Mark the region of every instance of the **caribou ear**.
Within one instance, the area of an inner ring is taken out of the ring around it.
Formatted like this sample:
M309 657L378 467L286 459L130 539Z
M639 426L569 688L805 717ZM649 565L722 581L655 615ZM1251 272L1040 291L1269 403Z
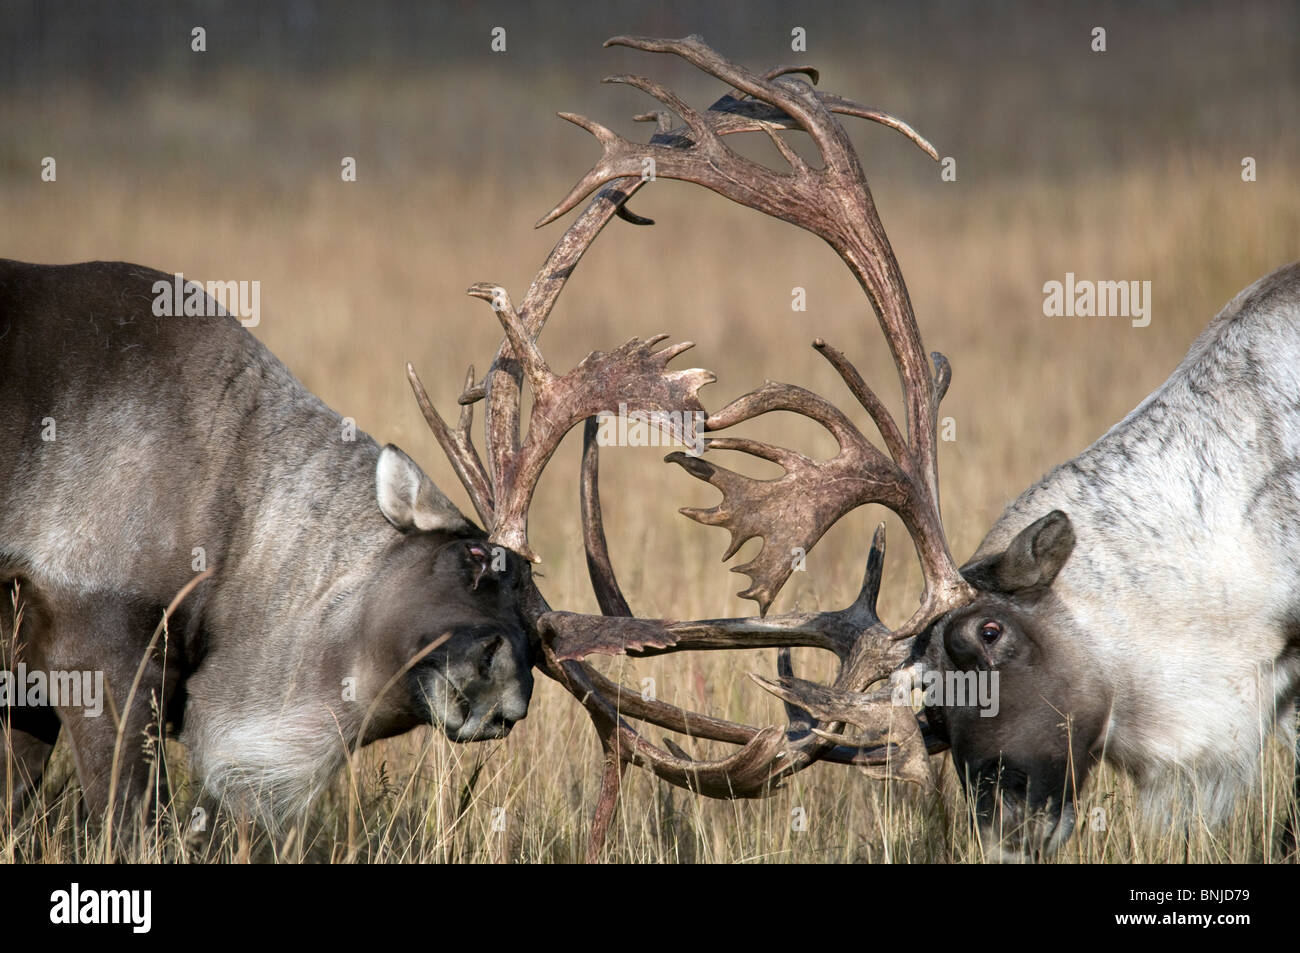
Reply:
M471 528L468 522L445 495L441 493L426 474L402 451L390 443L381 450L376 469L376 489L378 506L389 522L404 532L411 530L461 532Z
M1054 510L1022 530L1011 542L1005 551L965 567L962 572L970 582L978 588L1008 593L1022 593L1046 589L1052 583L1071 555L1075 542L1075 535L1069 517L1061 510Z

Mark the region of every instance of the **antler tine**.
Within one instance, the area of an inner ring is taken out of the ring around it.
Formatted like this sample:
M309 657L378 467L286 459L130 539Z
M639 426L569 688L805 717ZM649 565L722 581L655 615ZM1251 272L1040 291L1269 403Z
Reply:
M909 124L885 111L859 104L830 93L817 93L818 97L830 112L867 119L898 131L914 143L935 161L939 161L939 155L935 147Z
M609 553L603 523L599 492L598 420L589 417L584 424L583 449L580 482L580 511L589 576L602 614L606 616L629 617L632 612L619 586Z
M807 76L810 82L815 85L819 82L820 74L818 69L809 65L778 65L764 72L763 76L765 80L771 81L783 76L794 74L801 74Z
M854 395L871 416L879 431L892 457L896 460L906 459L908 450L906 440L888 410L867 384L853 364L836 348L830 345L821 338L816 338L812 345L836 370Z
M826 153L834 151L824 128L817 120L817 114L808 101L794 91L792 87L759 76L729 61L703 42L701 37L693 35L680 39L662 39L622 35L606 40L605 46L624 46L648 52L671 53L684 59L703 71L726 82L738 91L769 103L783 110L797 121L813 139L826 158L831 158Z
M646 77L628 74L618 74L605 77L602 83L629 85L641 90L657 99L679 116L694 135L695 143L708 151L715 152L722 148L718 135L705 115L692 108L674 92L661 84ZM574 116L571 120L582 126L581 117ZM617 141L617 137L610 133L610 138ZM564 114L565 118L569 118L573 114Z
M504 288L488 283L477 283L468 289L467 294L490 303L493 310L498 316L515 359L519 360L533 387L539 389L547 387L554 376L537 346L534 337L523 324Z
M472 404L463 404L457 428L453 431L449 428L432 404L414 367L408 362L406 366L407 376L421 411L457 475L469 494L480 519L489 527L493 520L493 500L491 484L472 442ZM466 385L467 390L473 383L474 371L472 366L468 370Z

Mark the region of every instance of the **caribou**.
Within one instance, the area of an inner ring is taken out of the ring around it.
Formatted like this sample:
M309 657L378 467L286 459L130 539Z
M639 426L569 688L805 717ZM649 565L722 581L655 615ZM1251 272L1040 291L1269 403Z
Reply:
M13 811L37 791L58 736L69 741L88 815L129 831L157 802L166 777L156 782L149 763L162 729L178 734L208 795L272 826L299 813L356 747L430 723L459 743L503 737L526 713L533 685L530 642L518 607L529 564L488 542L403 451L378 444L307 391L278 360L223 308L170 317L153 308L156 284L172 277L136 265L101 262L51 267L0 260L0 594L0 672L95 673L107 699L95 706L46 697L0 709L6 758L0 784Z
M542 470L568 430L584 424L580 495L584 547L600 616L553 610L529 578L524 611L539 644L539 669L565 686L589 712L604 750L601 786L588 839L588 859L599 858L628 763L707 797L767 797L792 775L818 762L841 763L936 790L932 754L949 750L988 857L1012 859L1049 856L1071 836L1078 793L1097 764L1107 760L1134 776L1150 814L1160 818L1181 803L1219 821L1256 781L1265 737L1292 734L1300 679L1300 505L1300 380L1292 368L1300 352L1300 265L1287 265L1241 293L1208 328L1167 383L1091 447L1019 496L964 565L950 554L939 507L936 423L952 370L941 353L926 353L907 289L851 141L837 116L855 116L892 127L936 160L935 148L897 117L821 90L813 67L787 64L758 74L727 60L696 36L673 40L619 36L605 44L675 55L726 84L728 92L702 111L650 78L622 74L605 80L645 91L665 108L636 116L657 126L647 143L635 143L582 115L559 114L596 138L603 155L539 225L551 223L592 197L548 257L517 307L503 287L479 283L468 293L491 304L506 335L482 381L470 373L455 428L438 415L411 365L408 376L425 416L495 543L534 561L527 533L528 506ZM731 533L724 561L757 536L763 548L735 571L748 575L757 617L685 621L636 617L622 591L609 554L600 507L597 420L618 406L643 414L703 411L698 390L714 378L701 368L673 371L666 365L691 344L657 348L666 334L592 354L565 374L550 369L537 340L584 251L614 216L636 225L652 223L627 209L652 159L656 178L687 181L819 236L842 258L868 299L899 372L905 413L898 422L842 351L820 338L813 343L878 429L882 451L829 399L794 384L770 382L705 416L705 454L674 452L666 458L722 492L716 506L682 510L687 517ZM912 540L925 578L918 608L899 628L888 629L875 612L885 548L883 523L869 544L861 593L842 611L767 614L794 568L793 552L807 553L845 513L878 503L898 514ZM751 676L785 703L788 724L756 728L646 699L600 674L589 656L778 647L777 677ZM738 434L732 428L776 410L803 415L832 433L840 449L826 461ZM914 703L921 671L991 677L999 696L995 707L943 697ZM788 649L798 646L830 650L841 664L830 685L796 678ZM739 748L720 760L694 757L676 742L651 743L635 721ZM776 170L732 150L725 136L762 132L787 166ZM746 454L777 464L783 475L759 480L719 465L714 450ZM486 402L486 464L474 447L472 407ZM809 163L782 136L791 131L808 135L821 162ZM525 438L521 438L520 398L525 378L534 398Z
M1167 383L1098 442L1015 500L966 564L952 557L939 507L937 413L952 376L947 359L925 350L905 282L840 115L892 127L936 160L935 148L900 118L819 89L814 67L784 64L758 74L727 60L695 36L674 40L619 36L606 44L677 55L729 88L703 111L648 77L614 75L666 107L636 116L657 130L640 144L582 116L560 114L598 139L603 157L538 224L550 224L591 199L557 243L517 305L502 286L479 282L468 293L490 304L505 336L482 379L468 369L454 426L437 412L412 364L406 377L483 528L468 520L397 448L338 441L340 420L230 317L161 318L149 307L148 288L169 277L130 265L0 266L0 579L15 597L0 609L6 668L103 669L113 718L98 722L73 709L10 708L4 725L11 798L33 790L60 729L67 729L88 802L109 812L119 780L131 806L144 801L150 725L165 721L179 730L207 786L272 818L310 801L350 747L435 721L456 741L502 736L527 710L531 663L570 692L592 719L604 756L586 856L599 859L629 763L708 798L764 798L819 761L937 789L933 755L948 750L990 857L1048 856L1070 837L1078 792L1101 760L1131 772L1153 814L1185 802L1218 819L1255 783L1264 737L1291 734L1300 683L1300 614L1295 599L1300 384L1290 367L1299 351L1300 268L1290 264L1246 289L1211 325ZM693 345L660 334L590 354L566 372L551 369L537 341L584 253L612 218L648 225L626 205L648 183L647 158L657 178L688 181L821 237L841 258L865 293L898 369L905 413L899 422L842 350L819 338L813 343L878 430L882 450L832 400L798 385L770 381L710 414L699 396L713 374L668 365ZM666 458L722 492L717 505L682 512L731 533L724 561L755 537L763 548L735 570L749 576L755 617L683 620L636 617L617 579L604 528L599 489L599 426L615 410L657 422L693 450ZM883 523L871 536L859 595L840 611L768 613L803 554L846 514L871 503L894 511L910 536L925 580L916 611L892 631L876 614L885 547ZM751 677L785 703L786 725L750 726L645 698L599 672L590 656L775 647L778 675ZM579 493L583 548L600 615L553 609L536 584L527 515L540 477L567 434L583 427ZM731 429L778 410L805 416L836 438L837 455L823 461ZM996 706L911 691L923 672L998 676ZM840 664L829 685L795 676L790 648L828 650ZM735 152L724 139L739 133L764 133L789 167L779 171ZM643 724L737 748L721 758L695 757L676 741L648 741ZM718 464L714 450L775 462L782 475L759 480ZM821 160L810 164L782 136L806 133ZM474 407L485 404L484 455L473 443ZM704 419L702 447L684 422ZM196 575L199 549L212 565Z

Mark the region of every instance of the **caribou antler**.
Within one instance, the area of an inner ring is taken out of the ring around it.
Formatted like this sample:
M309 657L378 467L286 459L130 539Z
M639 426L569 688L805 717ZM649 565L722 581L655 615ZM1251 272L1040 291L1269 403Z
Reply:
M927 740L910 707L893 704L889 691L869 691L902 665L920 628L972 595L949 553L940 518L936 450L936 414L950 377L942 355L926 356L908 295L852 144L833 114L863 117L897 129L936 159L934 148L896 117L811 88L818 74L807 66L780 66L760 76L727 61L696 37L671 41L616 36L606 44L677 54L734 89L701 113L655 82L636 76L610 77L653 95L685 123L674 127L665 111L636 117L658 123L649 144L635 144L584 117L560 114L593 134L604 148L602 159L538 225L563 216L596 189L597 195L556 245L517 311L500 287L477 284L469 293L493 302L507 335L481 386L467 381L460 424L454 431L443 423L407 366L420 406L495 540L534 560L526 535L527 510L537 479L565 432L585 419L581 501L587 561L602 617L552 611L534 588L526 601L542 650L542 669L576 696L592 717L605 749L605 771L589 844L589 858L600 848L626 762L645 766L672 783L716 797L763 797L790 775L819 759L850 763L914 781L928 782ZM776 409L797 412L827 427L839 444L839 453L827 462L743 437L709 437L707 448L744 452L780 464L783 476L761 481L677 452L667 458L723 491L717 507L682 511L702 523L727 527L733 537L724 560L755 535L765 540L759 556L740 567L752 580L742 595L759 603L759 618L680 621L635 619L617 583L606 545L600 509L594 415L622 403L641 411L700 411L697 389L714 378L700 369L669 373L666 363L689 345L652 350L662 338L632 342L607 355L596 351L565 376L552 373L534 343L569 275L591 242L613 215L645 225L623 206L640 187L646 158L654 159L655 176L696 182L736 202L818 234L840 254L868 296L893 355L903 388L906 417L901 428L845 356L820 340L815 343L875 422L889 455L876 448L829 400L793 385L769 383L706 418L706 429L717 432ZM767 616L767 610L791 573L791 549L810 550L838 518L873 501L896 511L914 540L926 583L918 611L892 634L874 611L884 551L883 525L874 536L861 593L851 606L837 612ZM640 699L579 661L594 653L657 654L676 651L781 646L778 680L755 679L787 704L787 727L752 728ZM740 750L721 761L696 761L671 742L653 746L627 723L627 716L697 737L740 744ZM832 650L842 663L833 685L821 686L793 677L787 647L803 645ZM783 174L740 156L723 143L726 135L756 131L767 133L791 169ZM469 404L487 398L486 468L471 445ZM819 169L807 164L778 134L785 129L806 132L822 155ZM535 397L528 437L520 443L520 389L526 374Z

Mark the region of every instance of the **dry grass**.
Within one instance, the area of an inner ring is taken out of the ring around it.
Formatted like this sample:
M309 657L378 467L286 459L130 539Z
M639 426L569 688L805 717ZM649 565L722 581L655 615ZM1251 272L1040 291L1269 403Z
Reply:
M463 506L466 502L411 399L400 368L413 360L440 406L452 405L467 361L485 362L500 336L490 311L462 294L471 281L492 280L521 291L559 231L530 232L531 222L569 186L593 150L574 133L557 152L486 161L480 170L438 161L440 128L390 161L363 160L357 185L339 183L337 155L351 151L323 133L299 154L259 149L258 126L227 128L238 145L212 140L209 158L194 137L224 126L222 118L196 115L164 92L131 105L152 148L147 160L61 164L58 186L40 186L9 162L0 193L12 230L4 253L36 262L118 257L200 278L260 279L264 319L256 332L312 390L378 438L402 444ZM956 419L958 440L942 447L943 501L954 551L967 555L1006 502L1051 465L1080 451L1164 379L1199 330L1236 291L1294 255L1300 244L1300 192L1277 171L1286 149L1262 144L1259 183L1242 184L1235 152L1171 147L1166 159L1081 174L1004 177L963 171L957 183L941 184L931 169L872 180L929 345L951 357L956 375L944 412ZM636 209L661 223L639 231L616 221L573 280L542 343L553 364L564 368L589 349L662 330L699 342L691 357L720 375L706 394L712 407L772 376L848 397L807 344L820 335L843 347L876 382L895 379L865 302L833 255L813 239L681 184L649 188ZM373 746L317 805L307 825L276 841L225 823L196 854L167 826L134 848L136 860L324 859L374 861L576 861L596 790L598 746L577 705L553 683L539 684L530 715L507 741L459 748L426 731ZM632 772L611 838L610 860L644 862L979 861L949 767L940 803L835 766L816 766L766 802L709 803ZM658 463L659 450L608 451L602 464L614 560L637 611L681 617L749 613L718 561L724 538L675 514L677 507L712 499L713 491ZM1290 788L1290 755L1270 748L1258 792L1223 830L1209 831L1193 817L1155 833L1140 828L1129 782L1104 771L1082 793L1081 815L1104 807L1107 825L1079 833L1059 858L1066 862L1276 861L1275 836ZM660 698L740 718L778 721L779 709L744 677L773 667L771 652L611 663L631 686L652 675ZM545 561L543 587L553 605L592 612L575 521L576 444L562 452L537 497L531 534ZM24 819L0 818L0 861L100 860L105 846L78 825L67 750L59 747L42 810ZM840 606L854 593L875 511L850 516L819 545L776 607ZM1066 274L1153 282L1152 325L1136 330L1122 319L1045 319L1041 286ZM919 583L900 526L890 518L892 547L881 604L887 622L903 619ZM825 453L830 439L786 420L767 431ZM906 146L882 130L860 133L865 159ZM529 143L531 127L484 141L484 156ZM167 767L185 804L184 753L169 743ZM149 130L178 129L185 119L195 130L164 143ZM791 313L792 287L807 288L809 311ZM39 150L37 124L8 116ZM132 136L120 132L109 153L129 155ZM826 669L810 652L795 661L811 673ZM57 104L65 118L89 107L71 100ZM363 821L349 844L349 804ZM806 811L806 830L791 828L794 809ZM418 108L405 89L393 111Z

